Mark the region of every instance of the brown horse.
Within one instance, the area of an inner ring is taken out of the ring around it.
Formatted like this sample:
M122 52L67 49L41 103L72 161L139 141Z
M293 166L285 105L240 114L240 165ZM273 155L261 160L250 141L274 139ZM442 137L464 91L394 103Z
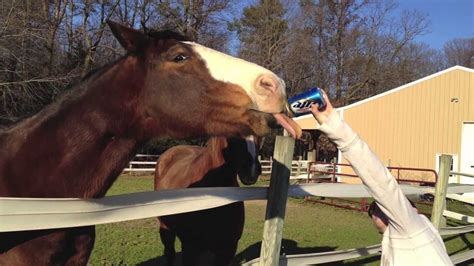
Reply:
M237 174L242 182L247 185L254 184L261 173L261 167L256 155L256 147L253 142L239 138L228 138L218 137L209 139L206 147L182 145L173 147L161 155L157 163L155 174L155 190L195 187L238 187ZM175 257L175 250L174 245L176 234L180 240L182 245L183 265L197 265L200 257L208 252L214 255L214 265L229 265L236 252L238 243L243 231L245 211L243 201L228 205L211 209L187 213L159 217L160 225L160 235L164 248L165 257L168 265L173 265Z
M151 138L188 138L208 135L237 136L252 134L262 135L266 133L273 116L284 125L292 121L280 113L283 109L285 100L284 83L270 71L253 64L237 59L188 41L180 35L170 31L152 32L147 34L110 22L111 31L126 51L126 55L85 77L69 94L32 117L7 130L0 132L0 197L63 197L96 198L103 196L139 148ZM95 238L95 226L74 228L0 233L0 265L49 265L54 264L83 265L87 263ZM299 133L298 127L293 125L294 132Z

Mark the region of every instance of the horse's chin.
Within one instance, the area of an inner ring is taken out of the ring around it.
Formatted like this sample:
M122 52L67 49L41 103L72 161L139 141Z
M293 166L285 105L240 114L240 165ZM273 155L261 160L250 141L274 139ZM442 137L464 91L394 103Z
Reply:
M248 111L248 121L250 128L252 132L246 135L254 135L260 137L264 136L269 134L273 125L274 125L276 121L272 116L271 114L266 113L251 109L249 110ZM243 136L241 137L245 137L247 136Z
M256 183L258 179L258 175L257 177L249 177L241 178L239 175L239 180L240 180L242 184L247 185L252 185Z
M288 131L293 138L297 139L301 138L302 132L300 126L285 114L281 113L275 114L267 113L255 110L249 110L250 116L250 125L255 135L261 137L266 135L270 133L271 129L282 128L282 127Z

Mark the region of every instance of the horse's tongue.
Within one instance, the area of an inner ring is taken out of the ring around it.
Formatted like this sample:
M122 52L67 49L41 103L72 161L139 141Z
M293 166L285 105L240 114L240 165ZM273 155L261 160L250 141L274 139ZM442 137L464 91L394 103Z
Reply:
M299 125L293 120L286 115L282 113L277 113L279 114L273 114L273 115L277 121L283 128L287 130L289 134L291 134L293 138L297 139L301 138L302 132L302 131Z

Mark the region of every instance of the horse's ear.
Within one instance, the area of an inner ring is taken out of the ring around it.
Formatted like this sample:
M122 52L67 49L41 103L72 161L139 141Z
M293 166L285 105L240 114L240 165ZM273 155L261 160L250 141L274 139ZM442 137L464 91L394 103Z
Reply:
M113 21L107 20L107 24L108 24L113 34L119 42L124 49L128 52L136 52L143 46L147 39L146 35L139 31L122 25Z

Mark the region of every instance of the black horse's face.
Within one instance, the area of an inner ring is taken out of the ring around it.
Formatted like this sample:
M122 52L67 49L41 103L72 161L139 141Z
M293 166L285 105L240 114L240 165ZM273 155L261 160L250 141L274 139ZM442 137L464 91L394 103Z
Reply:
M254 184L257 180L261 173L261 167L260 163L258 159L258 147L254 137L252 136L244 139L242 138L227 138L228 145L224 153L224 157L227 162L231 162L235 167L237 173L241 182L245 185L250 185Z

